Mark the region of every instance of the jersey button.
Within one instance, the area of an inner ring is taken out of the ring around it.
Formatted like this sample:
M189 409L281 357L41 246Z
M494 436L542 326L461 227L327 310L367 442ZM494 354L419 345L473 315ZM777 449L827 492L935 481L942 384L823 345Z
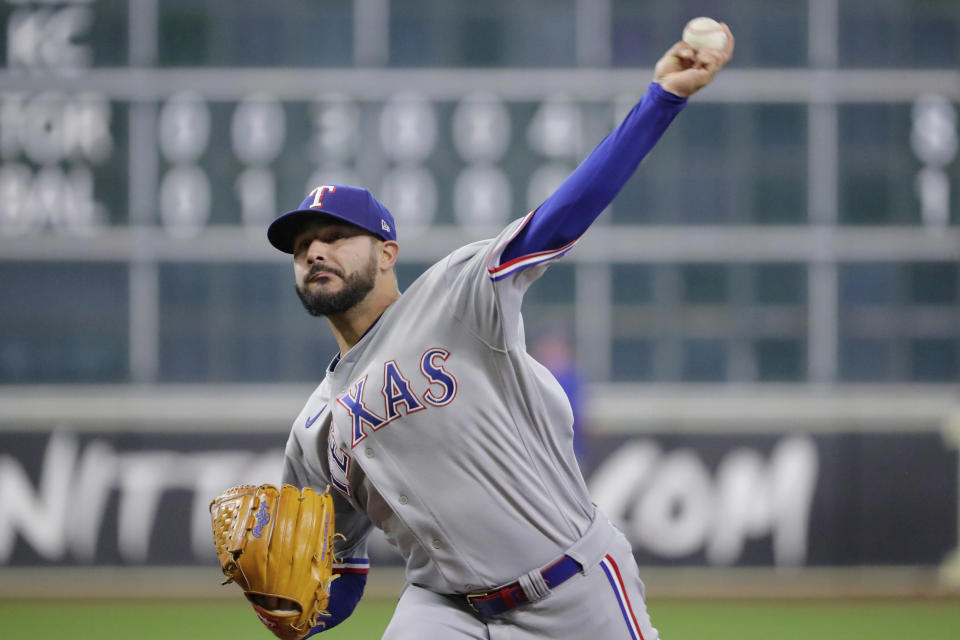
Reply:
M375 454L373 448L367 447L364 452L366 457L368 458L372 458Z
M442 545L441 540L438 538L433 538L431 543L433 548L435 549L439 549Z
M400 495L398 500L401 505L407 505L409 501L407 496L405 495Z

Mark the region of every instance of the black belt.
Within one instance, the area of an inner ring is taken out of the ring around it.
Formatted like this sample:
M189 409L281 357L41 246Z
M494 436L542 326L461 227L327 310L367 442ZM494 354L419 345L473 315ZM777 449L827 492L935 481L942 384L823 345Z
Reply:
M518 581L490 592L470 594L465 596L468 605L477 613L484 616L494 616L508 611L529 601ZM581 570L580 564L569 556L565 555L561 559L542 570L541 573L547 585L552 589L560 585Z

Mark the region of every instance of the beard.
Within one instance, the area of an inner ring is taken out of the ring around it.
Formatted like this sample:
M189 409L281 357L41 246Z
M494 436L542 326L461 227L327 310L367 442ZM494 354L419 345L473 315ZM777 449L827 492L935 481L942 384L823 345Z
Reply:
M332 293L325 293L318 287L312 291L304 290L299 284L295 287L297 294L308 313L314 316L337 316L352 308L362 301L374 287L377 273L377 261L375 252L371 251L370 259L366 266L346 277L341 270L316 263L305 276L305 281L318 273L326 272L335 274L343 280L343 285L339 291Z

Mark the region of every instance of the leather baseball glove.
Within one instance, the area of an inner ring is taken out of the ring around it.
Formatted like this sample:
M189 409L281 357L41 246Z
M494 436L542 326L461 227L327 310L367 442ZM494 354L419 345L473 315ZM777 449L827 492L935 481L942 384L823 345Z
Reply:
M329 492L319 494L309 487L300 491L286 483L278 490L274 485L241 485L227 490L212 501L210 507L214 541L226 584L234 582L240 586L259 619L278 637L287 640L298 640L308 635L314 628L325 624L321 618L329 615L327 609L331 584L333 580L334 506Z

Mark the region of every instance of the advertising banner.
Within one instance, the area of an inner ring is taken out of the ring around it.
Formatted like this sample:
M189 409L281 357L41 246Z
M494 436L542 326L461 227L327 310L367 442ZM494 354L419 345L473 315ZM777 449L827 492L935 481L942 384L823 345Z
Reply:
M701 433L595 434L583 469L594 500L631 540L641 566L812 566L905 565L934 567L943 563L958 546L958 449L939 431L803 433L742 433L705 430ZM113 428L107 431L12 429L0 431L0 565L22 567L52 565L183 566L214 563L207 507L214 495L237 483L279 482L284 436L272 433L184 430L133 431ZM374 543L375 561L399 562L384 542Z

